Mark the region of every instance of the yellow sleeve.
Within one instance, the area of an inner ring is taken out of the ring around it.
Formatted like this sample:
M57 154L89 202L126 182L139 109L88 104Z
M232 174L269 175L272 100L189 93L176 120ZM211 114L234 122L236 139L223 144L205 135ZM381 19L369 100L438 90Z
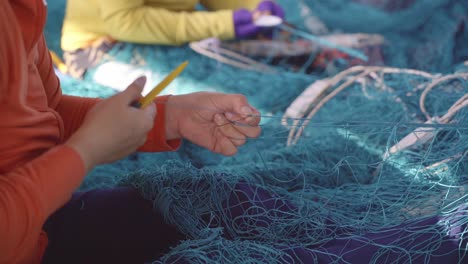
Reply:
M180 44L212 37L217 37L221 39L231 39L235 37L233 21L233 13L229 10L223 10L212 12L176 12L165 9L145 5L143 0L136 0L132 1L124 0L100 0L101 14L107 33L116 40L130 42L149 44Z
M251 10L255 9L257 6L261 1L262 0L201 0L200 3L209 10L217 10L230 9L232 10L241 8L245 8Z

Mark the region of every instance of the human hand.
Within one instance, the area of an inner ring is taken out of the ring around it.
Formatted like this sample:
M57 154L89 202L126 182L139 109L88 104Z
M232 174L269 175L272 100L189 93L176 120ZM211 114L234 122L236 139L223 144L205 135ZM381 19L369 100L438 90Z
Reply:
M146 77L140 77L131 84L126 90L107 99L99 103L88 112L82 125L71 137L66 143L77 151L83 160L88 171L94 166L115 161L120 159L132 153L145 143L147 134L152 129L156 113L156 108L154 103L142 109L138 109L130 106L131 103L141 98L141 93L146 81Z
M260 3L259 4L254 12L253 17L254 20L258 19L260 16L265 15L271 15L279 17L283 19L284 19L285 15L283 8L280 5L273 1L269 0L265 0Z
M253 13L246 9L240 9L236 11L235 11L233 15L235 34L236 38L247 38L252 37L256 35L260 32L260 27L259 27L254 24Z
M258 111L248 104L245 96L241 95L219 93L203 92L184 95L171 96L167 103L165 113L166 117L166 137L168 140L182 137L198 145L220 154L231 156L236 154L238 147L246 143L247 138L254 138L259 136L261 131L259 124L260 120L260 116Z
M253 12L246 9L240 9L234 12L233 19L234 20L235 34L237 38L247 38L255 36L262 31L261 27L256 26L254 22L262 16L265 15L272 15L280 17L284 20L284 11L280 5L271 0L267 0L261 2ZM271 29L267 32L267 35L271 35Z

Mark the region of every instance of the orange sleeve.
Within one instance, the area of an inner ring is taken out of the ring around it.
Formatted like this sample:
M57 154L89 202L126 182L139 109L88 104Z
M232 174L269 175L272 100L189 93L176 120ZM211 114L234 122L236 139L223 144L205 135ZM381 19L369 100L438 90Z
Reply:
M59 114L62 118L64 126L64 140L67 140L82 124L85 118L87 113L100 99L96 98L90 98L78 97L74 96L62 95L57 107L55 109Z
M50 150L39 157L24 164L19 165L11 171L1 171L0 179L0 263L25 263L29 255L34 254L40 235L42 227L47 216L64 204L70 197L72 190L76 189L85 175L84 165L78 154L73 150L63 145ZM2 107L10 107L6 102L12 101L21 103L21 97L16 98L15 95L24 92L28 84L26 55L23 49L21 32L8 1L0 1L0 52L0 99ZM8 118L3 114L0 118Z
M140 147L139 151L146 152L155 152L170 151L174 151L178 149L181 143L181 139L170 140L166 140L165 116L166 104L167 100L169 99L170 95L157 97L155 101L157 109L157 113L154 124L153 128L148 134L146 143L141 147Z
M62 93L59 80L55 73L50 54L45 41L44 36L42 36L38 44L39 57L38 60L37 67L47 94L49 106L57 111L62 118L64 125L64 140L68 139L81 125L89 109L91 109L101 99L95 98L88 98L64 95Z
M0 233L2 237L0 241L0 263L18 263L23 256L17 254L21 252L32 254L37 245L39 236L46 218L63 205L70 197L72 191L78 188L85 175L85 168L80 156L73 149L66 146L58 146L25 165L5 174L0 175Z

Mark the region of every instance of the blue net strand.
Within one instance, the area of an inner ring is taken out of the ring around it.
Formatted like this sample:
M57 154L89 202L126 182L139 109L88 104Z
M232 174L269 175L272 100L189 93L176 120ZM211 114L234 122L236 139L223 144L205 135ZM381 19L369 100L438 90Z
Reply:
M320 108L316 115L309 119L305 115L290 119L291 127L282 126L282 119L293 101L312 83L332 76L329 71L309 71L320 52L305 55L301 64L294 64L287 58L253 57L278 71L271 73L240 69L200 55L187 46L177 47L129 44L115 45L106 60L138 65L162 77L184 61L189 60L190 64L168 89L176 94L204 91L216 91L244 94L261 113L262 133L258 139L249 140L234 157L221 157L184 140L178 151L169 153L137 153L117 162L97 167L87 176L80 189L87 190L125 186L137 188L169 222L188 237L155 263L466 263L468 247L468 107L460 108L447 123L437 122L457 101L468 93L468 78L458 77L440 83L429 92L424 100L425 112L421 109L420 100L424 90L435 79L452 74L468 74L468 2L463 0L363 0L297 1L282 0L289 23L306 33L308 29L301 11L305 4L334 33L379 33L387 40L379 49L383 56L385 66L416 69L433 74L431 78L413 74L395 73L366 77L352 83ZM114 89L93 83L94 70L90 68L90 74L82 81L60 73L62 88L65 94L105 98L115 93ZM63 18L64 0L49 3L49 14L46 35L50 48L59 53L60 25ZM388 155L390 150L408 135L429 130L434 133L428 140ZM299 127L308 121L296 145L286 145L291 129ZM202 106L173 105L195 110L216 111ZM345 60L340 70L350 67ZM433 123L426 123L428 114ZM345 82L345 77L334 88Z

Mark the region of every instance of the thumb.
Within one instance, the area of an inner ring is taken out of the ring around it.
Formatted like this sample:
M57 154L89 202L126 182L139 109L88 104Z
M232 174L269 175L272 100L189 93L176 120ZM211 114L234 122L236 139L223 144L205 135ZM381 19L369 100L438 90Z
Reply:
M143 90L146 83L146 76L142 76L138 78L123 91L120 95L123 99L130 103L138 99L142 96L141 94Z

